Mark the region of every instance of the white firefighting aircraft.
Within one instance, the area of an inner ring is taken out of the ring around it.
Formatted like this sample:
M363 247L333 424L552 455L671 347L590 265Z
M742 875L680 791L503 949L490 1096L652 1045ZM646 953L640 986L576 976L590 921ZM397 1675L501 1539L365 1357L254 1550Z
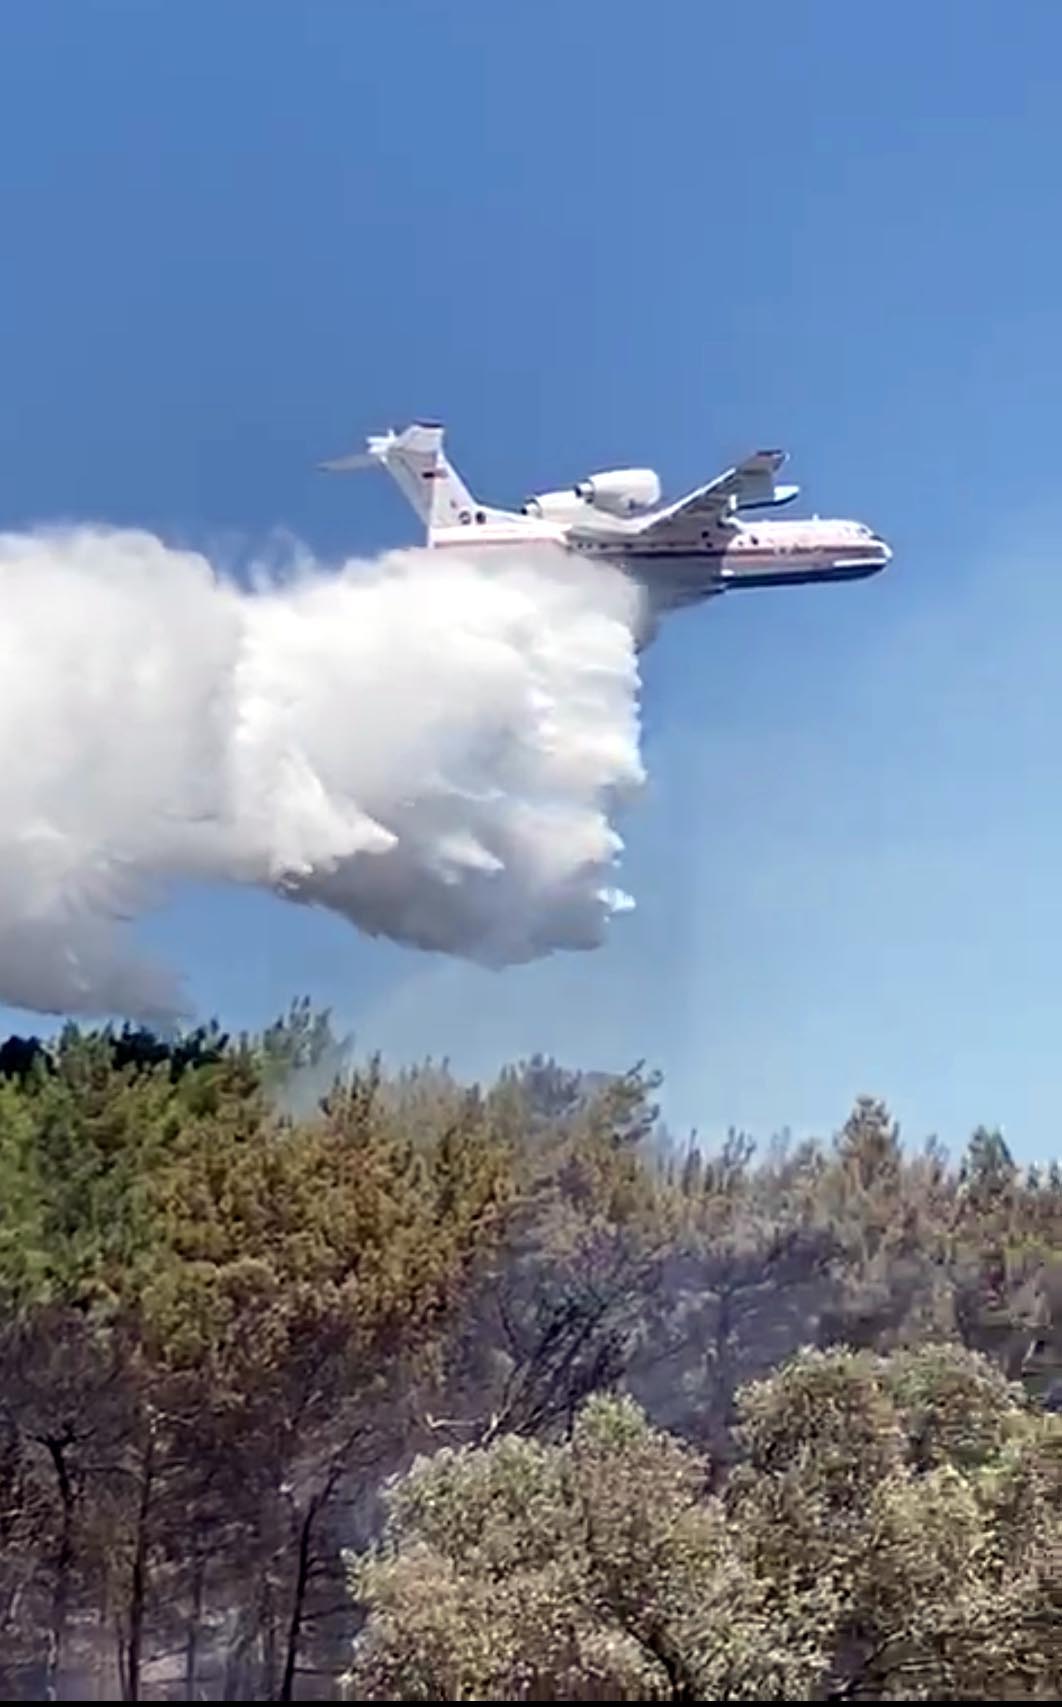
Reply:
M613 565L646 587L653 606L661 611L691 604L734 588L758 588L866 578L883 569L893 556L889 545L868 526L853 520L742 520L739 513L787 504L800 489L775 480L788 455L780 450L759 451L678 500L661 504L661 482L651 468L624 468L591 475L568 488L531 496L517 513L487 506L476 501L443 452L444 430L439 423L419 423L368 438L366 451L321 463L331 473L381 466L391 475L426 527L429 548L548 546Z

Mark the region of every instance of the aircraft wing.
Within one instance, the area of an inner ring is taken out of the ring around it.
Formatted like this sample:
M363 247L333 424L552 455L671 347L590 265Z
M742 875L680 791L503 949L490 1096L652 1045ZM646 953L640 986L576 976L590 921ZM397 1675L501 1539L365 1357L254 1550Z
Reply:
M774 477L788 459L788 453L781 450L758 451L700 487L649 516L638 530L640 538L657 539L677 530L685 522L707 527L722 524L733 511L764 505L777 505L795 497L799 489L795 486L779 486Z

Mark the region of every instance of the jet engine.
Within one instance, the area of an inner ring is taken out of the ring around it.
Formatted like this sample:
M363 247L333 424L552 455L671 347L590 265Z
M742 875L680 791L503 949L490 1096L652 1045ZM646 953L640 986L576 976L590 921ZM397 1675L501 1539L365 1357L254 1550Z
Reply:
M540 519L564 522L576 520L588 505L615 516L624 517L650 509L660 501L661 483L656 473L649 469L620 469L595 474L567 489L533 495L522 505L523 513Z
M650 509L661 501L661 485L658 475L652 469L634 468L606 471L595 474L576 485L574 491L579 498L597 508L618 516L626 516Z
M533 495L526 500L522 507L522 513L540 520L547 520L562 523L574 520L582 510L583 506L576 492L570 488L562 490Z

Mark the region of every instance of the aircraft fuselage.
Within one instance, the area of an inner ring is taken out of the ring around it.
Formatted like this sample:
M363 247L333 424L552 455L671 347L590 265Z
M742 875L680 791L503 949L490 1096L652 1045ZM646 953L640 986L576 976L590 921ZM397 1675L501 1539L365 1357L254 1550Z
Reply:
M467 525L433 530L432 548L558 548L578 558L609 563L644 586L658 608L674 608L736 589L752 589L864 579L883 570L893 555L887 544L863 524L844 520L738 522L725 530L710 529L655 544L635 537L620 523L604 534L597 523L594 533L482 510Z

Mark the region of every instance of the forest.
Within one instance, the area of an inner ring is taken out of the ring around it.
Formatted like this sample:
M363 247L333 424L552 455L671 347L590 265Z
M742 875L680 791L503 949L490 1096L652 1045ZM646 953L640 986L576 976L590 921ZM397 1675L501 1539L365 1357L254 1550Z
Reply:
M663 1129L653 1073L584 1074L536 1057L472 1087L435 1062L399 1072L345 1057L326 1014L301 1001L259 1036L230 1036L214 1025L168 1040L137 1029L67 1027L51 1040L12 1037L0 1047L0 1681L14 1700L735 1700L1042 1699L1062 1698L1062 1167L1019 1167L998 1132L980 1128L954 1157L931 1138L899 1132L884 1102L864 1096L822 1139L754 1144L738 1130L710 1150Z

